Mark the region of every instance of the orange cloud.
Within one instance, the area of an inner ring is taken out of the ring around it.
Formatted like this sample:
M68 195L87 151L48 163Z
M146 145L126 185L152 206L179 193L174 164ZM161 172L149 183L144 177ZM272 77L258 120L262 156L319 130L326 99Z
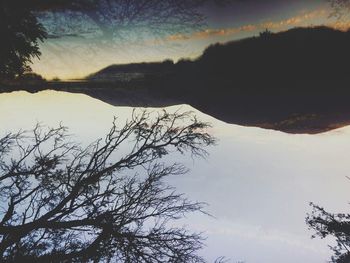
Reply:
M272 21L266 22L259 24L260 29L261 28L276 29L282 29L288 27L299 26L308 22L312 22L312 20L319 18L326 18L328 15L328 11L324 9L318 9L320 10L316 10L298 15L284 20L278 21Z
M215 37L231 36L243 32L249 32L259 30L268 29L275 30L279 30L291 27L300 26L304 25L305 23L309 23L316 19L321 18L326 18L328 15L328 11L324 9L320 9L309 12L304 12L298 15L284 20L276 21L269 21L256 24L250 24L239 27L219 29L208 29L200 31L195 32L191 34L177 34L169 36L166 40L171 41L181 41L188 40L203 39ZM338 26L341 27L340 23Z
M350 21L336 21L336 22L328 24L328 26L329 26L338 30L344 31L348 31L350 28Z
M172 41L177 41L193 39L203 39L218 36L228 36L236 34L242 32L253 31L258 29L255 25L246 25L239 27L235 28L217 29L206 29L202 31L198 31L193 33L189 35L179 34L172 35L168 37L167 36L167 40Z

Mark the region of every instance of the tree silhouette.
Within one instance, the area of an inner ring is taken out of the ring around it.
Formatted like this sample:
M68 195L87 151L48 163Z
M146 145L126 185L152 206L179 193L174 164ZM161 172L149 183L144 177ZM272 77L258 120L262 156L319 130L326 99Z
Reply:
M40 53L38 45L38 41L43 41L46 35L45 30L27 6L18 4L18 2L16 1L5 0L0 2L0 34L1 38L0 51L0 56L1 60L0 65L0 78L13 78L24 73L25 72L30 70L29 65L33 57L38 57Z
M310 228L316 231L316 235L312 236L314 237L318 236L321 238L325 238L331 236L336 239L337 245L330 248L334 251L334 256L332 256L332 262L337 263L346 263L350 262L350 214L340 213L336 214L328 212L323 208L312 203L311 204L313 211L307 216L306 221Z
M182 164L166 164L161 158L173 152L188 153L194 156L202 156L206 154L204 147L214 144L214 139L205 131L208 125L197 120L192 113L175 114L161 113L156 116L146 112L139 114L133 113L131 120L126 122L125 126L119 129L115 122L104 140L99 140L84 149L74 143L70 142L65 127L46 130L38 125L30 136L27 132L7 135L0 140L0 197L1 201L0 224L0 254L3 262L112 262L201 262L205 261L195 252L202 247L202 237L198 234L189 232L184 227L176 227L175 221L190 212L201 211L203 204L189 201L182 195L175 192L173 188L165 183L163 179L168 176L184 174L187 170Z
M264 29L266 30L259 33L260 38L264 38L267 39L273 35L273 34L270 30L266 29Z

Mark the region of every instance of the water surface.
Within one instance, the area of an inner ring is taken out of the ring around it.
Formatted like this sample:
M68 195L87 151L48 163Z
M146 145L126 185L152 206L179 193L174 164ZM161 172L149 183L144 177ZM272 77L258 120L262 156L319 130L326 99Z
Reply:
M185 176L169 179L170 183L176 186L178 190L185 193L192 199L209 203L208 211L216 218L199 215L190 216L185 222L191 228L197 231L204 231L207 238L207 247L201 252L210 260L223 255L235 262L242 261L251 263L284 262L326 262L331 255L327 246L332 240L323 241L310 239L313 232L308 230L305 221L306 213L311 210L307 204L311 201L323 205L328 210L337 212L348 211L350 196L350 181L345 177L350 175L350 127L346 127L326 133L315 135L292 135L270 130L232 125L219 121L196 110L186 104L167 108L168 111L182 111L193 110L201 120L211 122L214 127L209 131L219 139L218 146L209 149L210 155L206 160L197 160L179 159L191 168L191 172ZM109 129L114 116L119 116L121 124L131 115L132 107L114 107L85 95L51 91L45 91L34 94L18 92L0 94L0 134L21 129L31 129L37 122L54 127L61 123L69 127L76 140L87 143L104 136ZM160 109L150 109L156 111Z

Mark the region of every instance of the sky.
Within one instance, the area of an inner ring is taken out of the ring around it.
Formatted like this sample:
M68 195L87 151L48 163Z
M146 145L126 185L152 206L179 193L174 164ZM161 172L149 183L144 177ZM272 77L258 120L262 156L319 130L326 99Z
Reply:
M62 36L52 37L39 45L42 53L40 59L34 59L32 67L34 72L38 73L49 79L57 77L61 79L73 79L82 78L112 64L121 64L139 62L161 61L167 59L178 60L182 58L195 58L201 55L204 49L211 44L219 42L223 43L247 37L255 36L266 29L275 32L287 30L294 27L307 26L327 25L344 30L350 26L350 20L345 19L339 20L330 16L331 10L326 0L269 0L265 1L255 0L237 0L230 4L222 6L210 3L201 8L201 12L206 16L205 23L201 28L190 28L184 32L168 32L168 34L156 35L148 32L147 28L132 28L125 39L116 37L111 40L95 32L92 26L84 31L94 33L82 34L75 34L70 27L74 22L77 27L84 23L87 28L86 22L74 21L74 14L64 14L48 15L43 21L44 25L53 30L62 29Z

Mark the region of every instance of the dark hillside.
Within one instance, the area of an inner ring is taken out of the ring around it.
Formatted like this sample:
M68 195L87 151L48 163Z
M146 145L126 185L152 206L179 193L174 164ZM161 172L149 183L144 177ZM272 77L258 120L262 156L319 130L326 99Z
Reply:
M203 55L196 61L201 69L202 73L209 74L212 76L224 76L226 80L237 81L247 81L256 80L256 78L270 82L274 80L287 80L297 82L301 80L336 79L347 77L349 76L349 68L347 65L349 61L350 55L349 49L350 45L350 33L338 31L325 27L318 27L316 28L296 28L288 31L275 34L267 32L262 33L259 37L255 37L225 44L218 44L211 46L205 50Z
M316 132L323 129L332 118L337 121L349 123L350 117L350 68L348 64L350 60L350 33L339 31L325 27L297 28L285 32L277 33L263 32L259 36L228 43L212 45L204 51L203 55L193 62L181 63L176 64L178 74L171 83L175 83L168 91L172 92L173 96L179 96L197 108L227 122L264 127L270 127L291 132L312 129Z

